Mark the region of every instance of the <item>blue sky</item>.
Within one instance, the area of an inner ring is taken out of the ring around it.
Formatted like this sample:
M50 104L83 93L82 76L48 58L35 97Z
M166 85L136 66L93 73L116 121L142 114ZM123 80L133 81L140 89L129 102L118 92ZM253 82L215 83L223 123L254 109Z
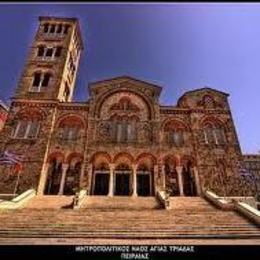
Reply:
M212 87L230 94L229 100L243 153L257 153L260 149L260 27L260 4L256 3L246 4L233 3L183 4L174 4L6 4L0 4L0 29L1 33L0 50L0 98L8 103L15 89L23 68L28 50L38 25L38 16L45 15L77 17L80 21L85 48L81 60L74 100L83 101L88 97L87 88L88 82L124 75L128 75L157 84L163 87L161 98L161 104L175 104L178 98L186 91L206 86Z

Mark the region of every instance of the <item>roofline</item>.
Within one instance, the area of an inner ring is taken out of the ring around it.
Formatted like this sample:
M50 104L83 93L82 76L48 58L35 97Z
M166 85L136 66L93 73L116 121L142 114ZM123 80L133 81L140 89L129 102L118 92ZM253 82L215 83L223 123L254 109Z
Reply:
M130 79L144 83L150 85L156 88L161 91L162 89L162 87L149 82L145 81L132 77L124 75L125 76L120 76L107 79L97 81L93 82L89 82L88 87L89 85L89 89L90 88L95 85L97 84L101 84L107 82L107 81L111 81L122 78L126 78L132 80Z
M49 16L39 16L39 21L46 20L62 20L60 21L65 20L75 22L79 19L75 17L71 17L67 18L69 17L65 17Z
M39 16L39 21L50 20L65 21L63 20L70 22L72 22L76 24L76 28L78 36L79 36L80 46L83 51L84 47L84 46L81 33L79 22L79 19L75 17L69 17L71 18L65 17L48 16Z
M222 94L228 97L230 95L227 93L223 92L216 89L215 89L208 87L202 87L204 88L200 88L188 91L183 94L178 100L178 101L182 99L185 95L193 93L198 91L205 90L210 90L221 93Z

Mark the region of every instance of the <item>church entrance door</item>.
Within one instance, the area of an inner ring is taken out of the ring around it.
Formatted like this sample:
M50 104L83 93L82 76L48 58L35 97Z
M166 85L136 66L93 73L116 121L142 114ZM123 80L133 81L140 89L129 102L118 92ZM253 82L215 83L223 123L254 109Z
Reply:
M196 186L195 181L195 179L192 173L190 168L186 170L184 168L183 172L182 177L183 175L183 183L184 195L187 196L197 196Z
M138 196L150 196L150 175L148 174L137 174L137 192Z
M97 173L99 174L95 174L95 182L94 191L94 195L108 195L109 187L109 174L101 173Z
M130 194L130 173L126 172L119 172L121 173L116 173L115 190L115 195L124 196L129 196Z

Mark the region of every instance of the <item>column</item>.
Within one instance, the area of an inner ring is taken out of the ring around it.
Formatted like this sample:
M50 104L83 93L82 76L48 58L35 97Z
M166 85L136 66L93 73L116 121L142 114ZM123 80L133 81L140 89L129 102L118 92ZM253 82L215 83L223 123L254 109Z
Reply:
M86 190L85 180L84 182L85 176L84 177L85 169L85 163L81 162L81 168L80 172L79 187L80 189L85 188Z
M43 164L41 172L40 179L37 191L37 195L43 195L44 193L44 191L45 187L48 174L49 166L50 168L50 162L49 164L48 162Z
M136 197L137 195L137 165L135 165L137 164L133 165L133 192L132 196Z
M197 167L193 167L192 169L193 175L194 173L196 187L197 191L197 195L201 195L201 190L199 178Z
M162 177L162 188L165 192L166 188L166 180L165 169L165 165L163 164L161 168L162 170L161 179Z
M67 164L62 164L62 175L61 179L60 186L59 190L58 195L63 195L64 188L65 184L66 175L69 165Z
M176 169L178 177L178 181L180 193L180 196L184 196L183 185L182 173L183 167L181 166L177 166Z
M109 164L109 170L110 174L109 183L109 192L108 196L113 196L114 194L114 164Z
M159 189L159 182L158 169L158 165L154 165L154 169L153 176L152 175L150 172L150 177L152 181L152 185L153 185L150 190L151 191L151 195L153 195L153 191L155 195Z
M94 182L93 177L94 179L93 164L91 163L88 164L87 173L87 194L90 195L94 194Z

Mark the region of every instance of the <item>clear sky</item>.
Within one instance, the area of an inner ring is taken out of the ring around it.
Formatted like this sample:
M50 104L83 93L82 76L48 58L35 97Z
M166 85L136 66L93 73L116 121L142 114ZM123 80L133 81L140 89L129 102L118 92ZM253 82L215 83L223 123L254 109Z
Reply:
M8 103L15 89L23 68L27 53L38 25L38 16L45 15L75 17L79 18L85 47L81 60L74 100L83 101L88 97L87 88L88 82L105 79L122 75L127 75L159 85L163 87L161 98L161 104L175 104L178 98L186 91L207 86L226 92L230 94L229 100L243 153L257 153L260 149L260 4L256 3L250 4L227 3L181 4L173 4L18 4L0 4L0 98Z

